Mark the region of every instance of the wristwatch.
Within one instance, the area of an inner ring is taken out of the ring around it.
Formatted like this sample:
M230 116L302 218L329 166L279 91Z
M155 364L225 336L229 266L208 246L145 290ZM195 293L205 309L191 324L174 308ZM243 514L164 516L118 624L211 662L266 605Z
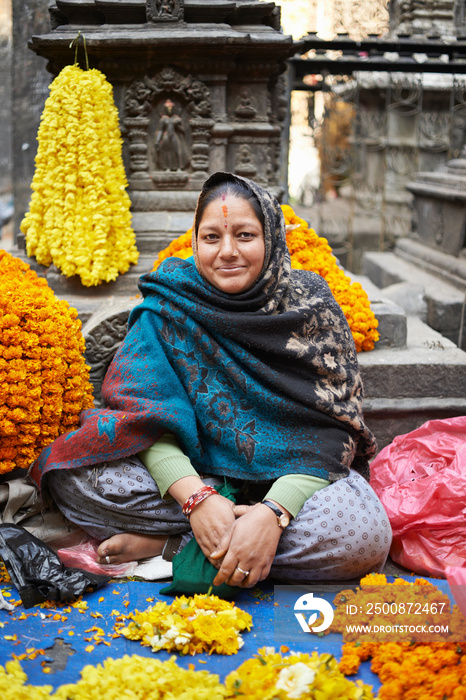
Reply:
M285 529L288 525L290 521L289 516L285 513L273 502L268 500L263 500L262 504L268 507L276 514L277 518L278 525L281 529Z

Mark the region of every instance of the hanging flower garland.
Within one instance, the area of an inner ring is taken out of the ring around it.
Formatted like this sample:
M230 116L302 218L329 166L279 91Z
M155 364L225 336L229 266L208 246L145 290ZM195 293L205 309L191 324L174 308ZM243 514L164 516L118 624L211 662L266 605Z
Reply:
M57 299L45 280L40 278L28 265L0 249L0 473L6 473L18 467L27 469L43 448L59 435L79 426L79 412L93 406L92 387L89 381L89 370L83 356L85 346L77 313L67 302Z
M336 300L342 309L351 330L357 351L371 351L379 337L377 329L378 322L371 308L367 294L358 282L352 283L351 280L339 266L326 239L318 236L313 229L309 228L308 223L296 215L289 205L281 205L287 228L287 244L290 252L292 268L310 270L322 276L327 282ZM160 252L153 268L155 270L162 261L169 257L177 257L185 259L192 255L191 239L192 228L171 243L167 248Z
M26 237L27 253L44 266L54 264L66 276L79 275L83 285L90 286L114 280L139 260L131 224L130 200L126 190L127 183L122 157L122 144L117 109L114 102L112 87L101 72L95 69L83 70L77 65L66 66L53 81L45 104L38 133L38 147L30 207L21 224L21 229Z
M143 646L149 646L155 653L161 649L192 655L203 652L229 655L234 654L244 645L240 632L251 629L252 623L251 616L233 604L216 596L199 594L189 598L184 596L175 599L171 606L164 602L158 602L144 611L136 611L124 617L131 622L126 626L117 625L118 632L130 640L140 641Z

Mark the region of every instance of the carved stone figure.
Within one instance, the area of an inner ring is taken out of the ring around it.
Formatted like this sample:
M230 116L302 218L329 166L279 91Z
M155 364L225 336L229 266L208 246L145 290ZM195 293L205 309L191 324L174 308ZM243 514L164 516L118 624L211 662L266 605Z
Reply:
M159 170L167 170L172 171L185 169L189 164L190 160L189 153L185 137L185 131L182 118L173 111L175 106L172 100L168 99L164 102L163 113L159 121L155 142L156 152L157 166Z
M254 105L253 101L247 88L244 88L241 92L240 96L240 100L234 112L236 117L239 119L250 120L254 119L257 113L257 110Z
M257 172L257 168L254 162L253 154L250 148L247 144L242 144L239 149L236 162L235 169L235 173L246 177L253 178L255 177Z
M147 0L146 7L146 11L147 19L151 22L157 22L178 21L183 19L184 9L184 0Z

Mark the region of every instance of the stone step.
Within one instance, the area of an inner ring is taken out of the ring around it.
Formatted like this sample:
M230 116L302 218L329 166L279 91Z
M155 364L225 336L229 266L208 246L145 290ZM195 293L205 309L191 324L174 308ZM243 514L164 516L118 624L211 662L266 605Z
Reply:
M429 326L454 342L458 343L461 329L465 303L465 295L464 291L422 268L421 261L417 264L401 258L398 254L389 252L370 252L365 254L363 266L365 275L383 292L391 285L404 282L423 287L426 307L425 319ZM462 348L466 348L466 338L463 338ZM411 300L407 299L407 304Z
M402 348L406 347L407 335L407 323L406 314L403 308L387 296L377 287L373 283L367 276L357 275L347 272L352 282L359 282L367 294L371 304L371 307L379 323L378 327L379 337L377 344L377 348Z
M458 348L454 343L434 330L415 316L407 316L407 344L405 348L389 348L377 347L371 352L359 353L358 357L364 384L364 413L369 426L376 436L380 448L390 443L396 435L407 433L431 419L440 419L466 414L466 353Z

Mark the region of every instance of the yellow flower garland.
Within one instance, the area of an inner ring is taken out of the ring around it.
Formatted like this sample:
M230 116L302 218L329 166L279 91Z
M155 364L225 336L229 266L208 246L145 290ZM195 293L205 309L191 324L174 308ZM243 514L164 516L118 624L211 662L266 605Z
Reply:
M46 267L53 263L66 276L79 275L84 286L90 286L114 280L138 260L134 231L131 226L130 200L125 188L127 184L122 157L122 140L119 128L118 113L113 98L112 87L101 72L95 69L85 71L75 65L65 67L51 84L49 97L46 101L38 133L38 147L30 208L20 227L26 237L27 253Z
M119 632L129 639L141 642L142 646L149 646L155 653L161 649L192 655L204 652L230 655L235 654L242 645L241 631L250 629L252 625L251 616L233 604L216 596L199 594L189 598L184 596L175 599L171 606L164 602L158 602L144 611L136 611L123 617L130 621L128 626L116 626Z
M79 411L93 406L92 387L89 381L89 368L85 363L83 355L85 345L77 312L64 301L57 299L45 280L38 277L27 264L0 249L0 473L6 473L17 467L27 468L43 449L59 435L79 426Z
M290 252L292 268L310 270L322 276L327 282L336 300L342 309L351 330L357 351L371 351L379 337L377 329L378 322L371 308L367 294L359 283L352 283L350 279L338 265L330 247L326 239L317 235L313 229L309 228L307 222L297 216L289 205L281 205L287 227L287 244ZM167 248L160 252L153 268L155 270L162 261L168 257L177 257L185 259L192 255L191 238L193 229L191 229L171 243Z

